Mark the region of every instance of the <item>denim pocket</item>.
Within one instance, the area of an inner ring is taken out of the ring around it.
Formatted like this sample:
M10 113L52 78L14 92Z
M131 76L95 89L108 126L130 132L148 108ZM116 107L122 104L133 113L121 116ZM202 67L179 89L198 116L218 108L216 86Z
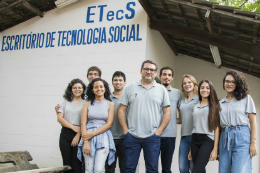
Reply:
M125 143L127 143L127 136L125 136L129 133L127 132L124 136L123 144L125 147Z
M250 135L251 137L250 130L248 129L245 129L241 130L240 136L241 135L243 139L243 141L247 143L248 141L250 144Z
M154 136L157 137L162 137L160 136L159 136L154 133Z

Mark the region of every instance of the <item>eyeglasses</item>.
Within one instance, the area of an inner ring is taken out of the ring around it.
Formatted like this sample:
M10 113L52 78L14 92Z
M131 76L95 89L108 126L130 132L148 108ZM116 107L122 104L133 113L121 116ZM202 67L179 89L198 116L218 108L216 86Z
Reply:
M237 83L234 81L225 80L225 84L234 85Z
M74 87L71 89L76 90L82 90L84 88L80 87Z
M89 73L88 76L99 76L99 74L97 73Z
M150 70L150 73L154 73L158 70L154 69L144 68L142 68L145 72L149 72Z

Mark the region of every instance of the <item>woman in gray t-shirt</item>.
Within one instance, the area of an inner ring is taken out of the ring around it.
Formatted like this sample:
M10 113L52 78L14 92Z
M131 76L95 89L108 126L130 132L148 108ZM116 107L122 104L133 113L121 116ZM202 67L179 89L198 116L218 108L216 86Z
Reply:
M180 173L187 173L192 172L193 164L193 162L188 160L188 154L190 150L192 135L193 120L192 116L192 112L194 108L195 105L199 102L198 91L198 84L196 80L192 75L186 74L183 76L181 88L182 88L182 94L184 98L181 101L180 108L179 106L180 114L178 119L177 117L177 122L178 124L182 124L181 129L181 139L179 149L179 169Z
M80 139L81 110L85 101L83 100L84 96L83 92L86 88L86 87L82 80L78 79L73 79L68 85L63 96L64 100L61 101L60 105L60 109L58 110L57 117L58 121L62 126L59 144L62 157L63 161L63 165L67 165L71 166L72 170L67 172L76 173L81 173L81 163L77 158L77 146Z
M199 96L199 103L194 106L194 109L192 114L193 118L193 128L192 133L191 150L188 156L190 160L193 160L194 165L192 173L202 172L206 172L205 168L209 160L216 160L218 151L219 131L219 112L220 108L218 98L212 82L204 78L199 84L198 90Z
M223 87L227 93L226 97L220 100L221 111L220 109L220 124L222 128L220 137L219 154L219 173L252 173L252 157L257 155L256 138L257 134L256 119L256 111L254 103L252 98L249 94L249 89L246 80L245 76L240 72L233 70L229 70L226 74L223 80Z

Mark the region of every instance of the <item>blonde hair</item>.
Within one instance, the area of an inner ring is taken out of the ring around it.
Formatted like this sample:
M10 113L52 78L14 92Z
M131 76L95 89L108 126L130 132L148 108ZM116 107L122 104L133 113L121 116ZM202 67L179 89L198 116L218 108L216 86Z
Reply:
M188 94L183 87L183 82L184 78L188 78L189 79L193 82L194 86L193 92L194 90L195 94L198 94L198 84L194 76L188 74L184 74L183 77L181 85L181 89L182 95L184 98L188 96Z

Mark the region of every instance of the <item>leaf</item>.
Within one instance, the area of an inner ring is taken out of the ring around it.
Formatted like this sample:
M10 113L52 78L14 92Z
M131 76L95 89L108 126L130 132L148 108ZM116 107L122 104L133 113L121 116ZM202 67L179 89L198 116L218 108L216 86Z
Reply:
M242 9L243 10L247 11L260 13L260 0L205 0L207 1L220 3L218 4L222 5L236 7L238 7Z

